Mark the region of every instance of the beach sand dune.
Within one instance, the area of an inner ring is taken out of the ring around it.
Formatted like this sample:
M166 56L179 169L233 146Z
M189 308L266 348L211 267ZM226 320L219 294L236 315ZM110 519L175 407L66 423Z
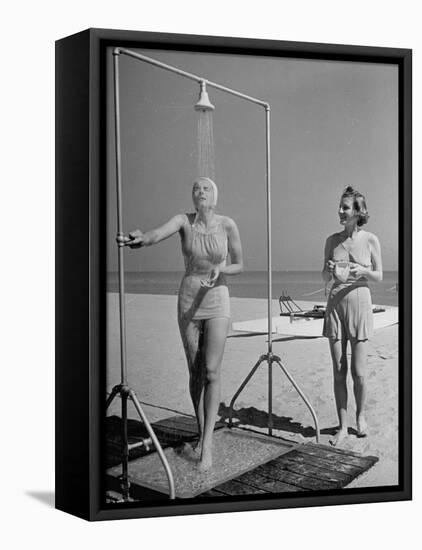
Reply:
M128 381L142 403L151 423L177 413L194 414L188 391L188 376L184 353L177 325L176 296L137 294L126 294ZM375 332L369 346L367 378L368 384L367 416L370 434L365 438L357 438L355 432L355 414L352 383L349 376L349 436L341 447L365 454L378 456L380 460L372 469L352 482L348 487L372 487L398 484L398 324ZM321 432L321 442L328 444L337 422L332 386L332 370L327 340L323 338L295 338L276 335L273 340L273 350L310 400L318 416ZM273 400L274 434L293 441L305 442L314 440L313 420L306 406L278 366L273 364ZM267 352L267 335L253 335L230 331L227 341L222 372L222 393L219 413L222 420L227 418L229 403L238 387L261 356ZM265 432L268 406L268 369L265 361L237 400L235 406L235 420L241 425ZM107 391L120 382L120 355L118 294L109 293L107 307ZM267 313L267 301L262 299L231 298L232 320L237 321L265 317ZM120 415L120 402L115 400L107 413ZM272 314L277 315L279 311L278 302L274 300ZM135 411L129 408L129 417L137 418ZM302 304L311 309L313 303Z

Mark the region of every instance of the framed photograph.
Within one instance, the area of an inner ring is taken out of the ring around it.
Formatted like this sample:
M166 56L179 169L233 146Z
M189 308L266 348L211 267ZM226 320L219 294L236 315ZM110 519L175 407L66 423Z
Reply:
M56 508L86 519L97 520L403 500L411 497L411 50L97 29L90 29L56 42L56 314Z

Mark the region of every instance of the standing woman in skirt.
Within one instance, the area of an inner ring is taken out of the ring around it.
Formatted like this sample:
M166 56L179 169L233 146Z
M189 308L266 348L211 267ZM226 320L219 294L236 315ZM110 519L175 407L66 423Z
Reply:
M189 372L189 389L195 412L198 425L199 439L197 446L192 451L197 458L199 470L206 470L212 467L212 439L220 400L221 386L221 366L230 320L230 302L226 276L239 274L243 269L242 251L239 233L236 223L229 217L216 214L215 210L218 194L217 186L211 178L201 177L193 183L192 198L195 212L176 215L163 225L146 233L136 230L128 234L126 245L132 248L154 245L177 233L180 237L185 266L185 273L178 292L178 324L186 356ZM230 256L230 263L226 262Z
M348 370L347 345L350 341L351 351L351 371L356 408L356 429L358 437L365 437L367 433L367 424L365 416L365 406L367 389L365 377L366 371L368 339L372 336L373 328L372 302L368 282L381 281L383 276L380 243L375 235L363 229L369 218L365 197L349 185L341 196L338 214L343 230L328 237L325 244L324 263L322 275L326 284L333 278L333 283L328 299L324 322L323 335L328 338L333 366L334 382L334 392L339 422L339 428L335 436L330 442L334 446L338 445L347 437L348 431L347 406L348 397L347 388L347 374Z

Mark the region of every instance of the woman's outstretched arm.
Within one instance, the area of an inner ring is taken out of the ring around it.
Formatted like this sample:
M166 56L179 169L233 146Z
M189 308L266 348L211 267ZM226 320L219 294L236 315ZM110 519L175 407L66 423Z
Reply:
M184 224L185 216L181 214L175 216L164 224L154 229L144 233L138 229L129 233L129 241L125 244L131 248L137 248L154 245L166 239L179 231Z

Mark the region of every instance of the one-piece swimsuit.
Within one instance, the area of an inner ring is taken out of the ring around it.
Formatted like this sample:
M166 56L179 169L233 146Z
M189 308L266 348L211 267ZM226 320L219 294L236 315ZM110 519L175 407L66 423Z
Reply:
M195 214L187 214L182 239L182 248L185 265L185 273L180 286L178 296L178 314L179 324L184 326L192 320L201 320L224 317L230 319L230 303L227 283L224 274L220 274L215 284L211 287L204 286L200 283L208 278L212 269L225 266L228 253L228 244L227 235L221 219L217 219L217 223L208 230L195 222Z
M359 340L368 340L373 334L373 318L371 294L366 277L357 277L350 273L345 282L341 281L334 276L334 281L328 298L326 311L324 320L323 335L333 340L345 338ZM334 243L330 259L336 262L341 261L352 262L367 268L371 268L371 252L368 239L361 239L362 245L352 253L344 246L339 233L338 238Z

